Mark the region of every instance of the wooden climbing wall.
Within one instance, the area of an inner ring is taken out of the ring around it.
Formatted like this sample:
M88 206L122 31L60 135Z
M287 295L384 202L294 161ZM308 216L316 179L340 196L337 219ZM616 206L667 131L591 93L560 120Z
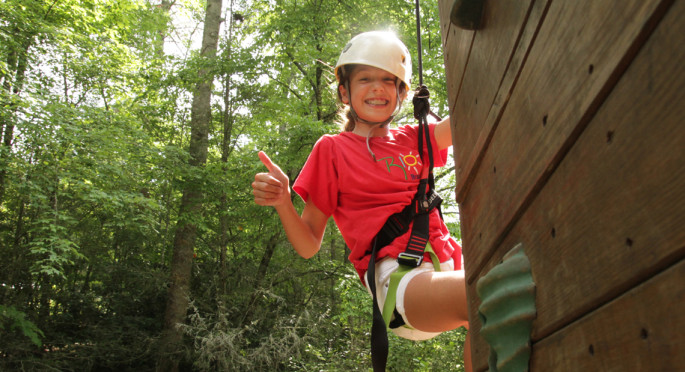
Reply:
M465 265L468 282L474 371L487 371L490 348L479 334L477 280L500 262L505 253L521 242L531 263L536 290L537 319L533 322L531 371L685 371L685 109L685 0L486 0L482 28L474 32L461 29L450 23L450 11L454 0L439 1L457 176L456 198L460 206Z

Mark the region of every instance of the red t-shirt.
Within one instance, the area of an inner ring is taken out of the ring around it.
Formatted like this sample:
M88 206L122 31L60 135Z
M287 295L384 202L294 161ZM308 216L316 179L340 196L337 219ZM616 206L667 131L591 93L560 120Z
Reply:
M366 252L370 249L373 239L389 216L400 211L410 203L416 192L423 168L418 152L418 126L407 125L390 131L388 136L370 138L370 146L376 157L375 162L367 149L366 138L350 132L345 132L335 135L325 135L318 140L292 189L306 201L310 197L315 205L327 216L332 215L346 243L351 250L349 258L362 279L368 267L369 257ZM441 263L453 257L456 269L461 269L461 248L450 235L436 208L431 212L429 234L430 242ZM409 236L408 232L380 250L378 259L388 256L395 257L405 250ZM439 151L434 144L434 165L438 167L446 164L447 150ZM435 125L430 124L430 137L433 142ZM427 252L424 259L430 261ZM426 149L424 158L428 161Z

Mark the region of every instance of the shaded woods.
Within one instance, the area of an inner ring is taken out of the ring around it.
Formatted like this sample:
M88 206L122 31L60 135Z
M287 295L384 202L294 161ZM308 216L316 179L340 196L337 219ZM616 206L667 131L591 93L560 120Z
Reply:
M249 185L255 173L262 170L256 151L267 150L293 180L319 136L338 131L332 67L343 44L356 32L392 27L416 53L414 2L390 0L369 1L119 0L4 0L0 2L0 304L0 370L161 370L233 371L252 370L365 370L370 367L368 344L371 302L346 257L348 253L334 225L330 222L320 254L307 261L296 255L287 242L273 209L254 205ZM463 335L453 331L428 342L415 343L391 337L390 369L396 370L461 370L453 356L462 348ZM425 83L431 88L433 108L438 114L448 115L436 1L423 1L422 14ZM453 200L450 169L438 173L446 201ZM458 234L457 217L447 214L453 234ZM406 107L402 121L411 122L412 116Z

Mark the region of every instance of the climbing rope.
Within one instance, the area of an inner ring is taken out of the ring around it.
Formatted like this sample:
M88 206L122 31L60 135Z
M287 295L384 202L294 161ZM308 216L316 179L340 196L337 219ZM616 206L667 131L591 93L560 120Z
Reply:
M437 120L442 120L430 110L429 98L430 94L428 89L423 83L422 50L419 0L416 0L417 45L419 85L413 96L414 116L419 121L418 134L418 148L422 163L426 164L424 157L424 140L428 156L428 177L420 181L418 190L410 209L425 210L420 216L412 217L414 224L410 237L410 241L416 237L424 237L424 246L428 238L429 222L428 211L434 207L438 209L442 219L442 213L439 206L441 198L435 194L430 199L426 197L428 189L434 194L433 154L427 117L431 113ZM371 334L371 354L374 372L385 371L389 349L386 324L378 304L375 282L375 257L377 252L384 243L379 243L379 239L385 226L373 241L371 256L367 272L369 285L373 299L373 318ZM424 253L422 248L413 255L420 258L417 265L421 262ZM437 200L436 206L430 204ZM369 147L369 152L375 157ZM409 252L409 247L403 254ZM399 258L397 262L403 263ZM419 226L416 231L413 229Z
M419 83L419 87L423 86L422 55L421 29L420 16L420 4L419 0L416 0L415 5L416 18L417 34L417 43L418 67Z
M419 121L419 130L418 147L422 161L424 161L423 156L423 145L424 137L429 151L429 167L428 184L430 189L434 189L433 160L429 134L428 122L427 117L430 114L440 122L441 118L431 111L429 101L430 93L426 85L423 84L422 48L420 6L420 0L415 0L416 23L417 29L416 33L417 41L417 45L419 85L415 92L412 100L414 108L414 117ZM440 214L442 218L441 210Z
M416 33L417 39L417 55L419 83L418 87L415 92L413 101L414 105L414 117L421 122L421 117L427 118L428 114L432 115L435 118L440 121L440 117L430 110L428 99L430 95L428 88L423 83L422 49L421 27L420 14L420 0L416 0L415 5L416 23L417 29Z

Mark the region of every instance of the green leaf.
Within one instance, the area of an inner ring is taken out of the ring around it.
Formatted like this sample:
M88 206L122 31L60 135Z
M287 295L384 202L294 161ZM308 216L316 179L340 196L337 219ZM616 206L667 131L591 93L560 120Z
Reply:
M45 336L42 331L32 322L26 319L26 314L18 310L12 306L8 306L0 305L0 329L5 329L8 324L10 330L18 329L23 335L30 339L33 344L40 347L42 343L41 338Z

